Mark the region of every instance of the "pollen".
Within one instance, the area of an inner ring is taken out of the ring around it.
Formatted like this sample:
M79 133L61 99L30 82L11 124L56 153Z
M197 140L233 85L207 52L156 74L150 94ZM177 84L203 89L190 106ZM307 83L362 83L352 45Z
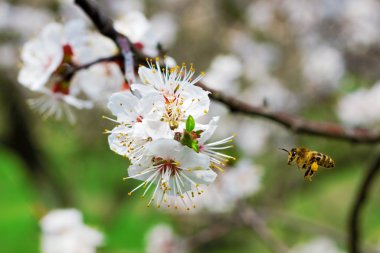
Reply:
M317 162L314 162L311 166L311 170L315 172L318 170L318 166Z

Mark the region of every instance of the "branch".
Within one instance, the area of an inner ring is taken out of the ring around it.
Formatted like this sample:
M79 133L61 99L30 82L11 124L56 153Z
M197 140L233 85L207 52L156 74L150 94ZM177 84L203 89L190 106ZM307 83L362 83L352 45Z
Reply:
M265 221L258 215L254 209L245 206L241 202L242 208L239 214L244 224L246 225L255 231L259 237L263 240L272 251L276 253L287 253L289 250L285 244L274 236L267 226Z
M223 94L216 90L212 89L201 83L196 84L207 91L211 92L211 98L224 104L232 111L244 114L250 116L256 116L268 119L281 125L298 134L306 134L329 138L331 138L360 143L375 143L380 142L380 133L375 133L368 129L346 129L339 124L327 122L317 122L305 120L299 117L282 112L273 112L264 107L253 106L247 103L240 101L234 97ZM126 38L134 55L136 68L139 62L144 62L146 59L146 55L142 54L142 52L136 49L125 36L117 32L113 27L112 21L107 17L101 14L98 8L87 0L75 0L76 4L81 7L83 11L87 14L100 32L111 39L121 48L120 38Z
M374 181L375 176L379 172L380 168L380 157L379 155L373 164L368 171L366 176L359 189L357 197L354 203L349 222L349 232L350 230L349 239L349 249L351 253L360 253L360 235L359 220L361 212L366 201L371 187Z
M302 134L306 134L329 138L331 138L360 143L373 143L380 142L380 134L371 131L367 129L346 129L339 124L327 122L318 122L305 120L299 117L282 112L274 112L265 107L253 106L247 103L241 101L231 96L226 95L216 90L212 89L201 83L198 83L198 86L210 92L211 92L211 98L224 104L232 111L244 114L250 116L256 116L265 118L275 122L287 128L295 133Z
M126 36L118 32L114 29L113 22L111 19L101 13L98 8L92 1L88 0L75 0L75 4L79 6L88 16L96 27L100 33L114 41L116 45L117 45L121 52L131 50L134 54L136 59L144 59L145 61L146 56L139 51L135 47Z
M187 238L185 241L188 250L191 251L202 248L203 245L214 240L222 237L226 235L234 229L236 228L237 224L235 224L230 221L222 221L220 222L212 225L198 232L192 236Z

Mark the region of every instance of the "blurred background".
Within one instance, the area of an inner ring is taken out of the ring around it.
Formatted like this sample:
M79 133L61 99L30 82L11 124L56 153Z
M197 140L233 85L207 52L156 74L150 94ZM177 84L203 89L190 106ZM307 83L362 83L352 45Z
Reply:
M190 212L175 212L146 206L146 200L126 194L139 183L132 180L124 182L128 166L127 160L110 151L104 129L113 127L112 122L101 118L111 114L106 110L75 111L77 123L72 125L65 121L45 120L27 106L26 100L34 95L16 82L20 63L19 53L23 43L39 33L48 22L84 18L91 27L91 22L71 1L23 0L1 1L0 6L0 177L0 252L40 252L40 218L50 210L65 207L76 208L83 213L85 223L104 234L104 244L96 251L105 253L166 252L283 252L289 249L293 252L347 252L348 218L360 184L379 150L379 144L358 144L325 138L293 134L274 122L259 118L250 118L231 113L221 104L212 102L207 120L216 115L221 117L216 140L236 133L235 148L229 152L238 158L199 199L198 208ZM142 12L150 23L151 29L169 55L179 62L193 62L197 71L206 71L205 84L251 104L300 116L308 120L339 122L348 129L367 128L380 131L380 2L373 0L260 0L256 1L242 0L163 0L157 1L115 0L97 2L103 12L116 21L129 13ZM329 170L321 169L311 182L304 181L302 173L294 166L287 166L287 155L277 148L289 148L303 146L329 155L335 160L336 168ZM378 181L371 190L370 199L363 212L361 222L363 245L367 252L380 252L380 199L376 197L380 192Z

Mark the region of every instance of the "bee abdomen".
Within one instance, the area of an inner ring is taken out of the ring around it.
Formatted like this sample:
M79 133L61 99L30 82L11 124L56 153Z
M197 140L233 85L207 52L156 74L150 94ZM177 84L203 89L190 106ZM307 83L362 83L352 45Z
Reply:
M321 158L318 163L319 165L324 167L327 168L331 168L335 166L335 163L332 158L326 155L322 154L321 153Z

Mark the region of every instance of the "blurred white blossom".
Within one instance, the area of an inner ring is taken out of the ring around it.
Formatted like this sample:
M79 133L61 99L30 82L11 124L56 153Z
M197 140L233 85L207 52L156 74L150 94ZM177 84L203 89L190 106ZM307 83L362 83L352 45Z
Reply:
M344 58L340 51L328 45L320 43L313 44L308 46L303 49L303 57L302 61L303 73L306 79L306 85L313 87L315 91L325 93L330 91L335 90L339 87L339 83L345 72L345 67Z
M349 126L353 127L364 126L376 126L380 121L380 110L377 109L380 108L380 80L369 89L362 88L354 92L348 94L341 98L337 106L337 113L340 119Z
M157 47L159 42L157 37L152 30L152 25L142 12L135 11L129 12L114 22L114 26L117 31L123 34L128 37L135 46L137 48L141 50L146 54L152 57L157 56L158 52Z
M85 70L79 71L73 78L71 82L73 89L78 89L82 91L91 101L95 102L104 107L105 107L110 96L114 93L122 90L125 86L124 76L120 69L119 65L115 63L110 62L104 63L96 64Z
M220 55L214 58L206 75L204 79L204 83L209 87L217 90L225 92L231 95L237 95L240 89L240 85L238 81L242 74L242 64L238 57L234 55L230 54L231 55Z
M114 26L117 31L127 36L136 47L149 56L154 57L158 55L158 45L160 44L167 48L173 43L176 37L177 29L177 23L172 14L165 12L158 13L153 16L151 20L148 20L142 12L138 11L129 11L115 21Z
M277 7L274 1L264 0L265 1L261 0L260 1L256 1L250 4L247 10L246 17L247 15L248 22L253 28L258 29L262 31L266 31L270 26L275 18L276 13L275 12Z
M48 23L53 21L54 19L51 13L45 9L39 8L35 8L30 6L24 5L10 5L2 3L0 6L0 10L2 15L0 18L0 25L16 32L21 35L25 38L35 35L38 31Z
M278 51L272 44L266 43L257 42L252 39L242 32L236 31L230 34L230 48L233 53L237 55L242 59L243 63L243 71L244 75L248 80L252 81L264 79L268 78L271 74L271 70L276 64L279 56Z
M241 148L246 155L256 155L260 153L266 146L268 140L270 136L273 132L270 126L264 122L259 121L247 118L243 119L241 118L235 122L239 122L234 127L237 134L235 138L236 145ZM254 136L254 138L251 137Z
M41 249L42 253L95 253L97 247L103 243L103 235L98 231L83 224L82 214L77 209L58 209L50 212L40 220L40 224L42 232L41 239Z
M265 105L272 110L287 111L293 111L298 107L297 100L295 94L291 92L281 83L279 79L272 77L268 77L266 78L262 78L254 83L242 92L241 99L252 105L257 106L261 106Z
M168 12L160 12L151 17L151 21L152 29L153 32L156 36L158 40L164 47L166 49L173 45L176 39L177 29L178 31L178 25L174 15Z
M96 85L96 83L86 83L87 86L79 85L72 86L70 80L64 78L65 72L76 67L93 61L99 58L111 56L116 53L116 47L112 41L98 34L92 33L87 30L84 22L80 20L72 20L64 25L57 23L48 23L39 35L39 36L29 41L23 46L21 54L23 64L18 76L18 81L23 85L33 91L43 96L30 100L30 105L45 117L55 116L58 119L65 115L71 123L75 121L74 115L71 111L71 106L80 109L90 109L93 105L93 96L97 88L91 93L89 91L89 85ZM83 90L89 97L82 98L80 88L84 87L88 88ZM107 82L117 81L111 79ZM120 86L120 82L115 84Z
M379 28L380 24L380 3L376 0L363 0L359 1L353 0L346 0L343 9L343 15L342 19L343 23L343 33L342 33L347 44L350 48L357 51L361 51L374 44L378 44L380 37L380 32Z
M188 252L185 243L182 239L175 235L171 227L165 224L159 224L151 228L146 235L146 253L184 253Z
M295 246L295 247L290 250L290 253L323 253L341 253L345 252L341 250L336 246L335 242L328 238L322 237L321 238L317 238L307 243Z
M217 179L214 184L210 185L206 190L202 198L197 199L196 203L199 208L194 210L197 211L201 208L207 209L208 211L217 213L222 212L228 212L234 208L238 200L246 198L256 193L260 189L261 183L262 170L258 166L253 164L250 160L245 159L240 161L234 166L227 167L224 172L219 174Z
M288 0L286 1L281 1L281 6L294 30L297 34L302 34L311 30L313 30L318 23L322 16L322 6L321 1L311 0L304 1L294 0Z

